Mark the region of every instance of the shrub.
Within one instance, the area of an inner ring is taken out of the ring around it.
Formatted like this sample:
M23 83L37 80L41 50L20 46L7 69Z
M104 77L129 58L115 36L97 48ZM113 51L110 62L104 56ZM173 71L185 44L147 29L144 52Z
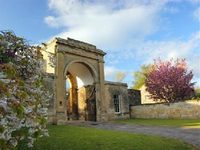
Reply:
M44 135L48 135L47 128L46 130L47 111L48 102L51 97L48 91L44 88L44 84L43 77L44 76L42 62L43 62L41 54L38 47L28 45L24 39L16 36L11 32L1 32L0 35L0 141L1 149L12 149L16 147L21 140L26 140L29 147L33 146L33 143L36 138Z

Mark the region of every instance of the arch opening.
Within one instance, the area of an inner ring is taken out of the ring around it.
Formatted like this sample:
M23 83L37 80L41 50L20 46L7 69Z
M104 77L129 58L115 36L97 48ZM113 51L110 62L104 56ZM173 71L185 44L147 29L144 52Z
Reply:
M83 63L79 62L74 62L68 66L66 73L66 85L65 83L66 89L66 104L67 114L68 120L81 120L92 121L96 121L96 97L95 82L95 78L94 73L90 67Z

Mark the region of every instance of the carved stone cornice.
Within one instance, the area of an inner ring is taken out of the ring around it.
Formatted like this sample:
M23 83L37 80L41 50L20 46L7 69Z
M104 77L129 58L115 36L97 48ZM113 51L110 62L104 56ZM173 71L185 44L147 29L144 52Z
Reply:
M128 87L127 83L118 82L106 81L105 80L105 85L109 85L122 86Z
M66 53L71 54L77 56L82 56L80 57L88 58L96 60L98 60L98 57L94 54L87 55L89 54L83 51L79 51L81 50L75 48L71 49L73 48L67 46L67 50L66 51L66 47L60 47L62 46L58 47L57 52L59 53L68 54Z
M60 38L56 38L56 43L58 44L62 44L70 47L74 49L74 48L83 50L87 52L95 53L102 56L106 55L106 53L101 50L96 48L97 47L91 44L76 40L70 38L66 39L68 40Z

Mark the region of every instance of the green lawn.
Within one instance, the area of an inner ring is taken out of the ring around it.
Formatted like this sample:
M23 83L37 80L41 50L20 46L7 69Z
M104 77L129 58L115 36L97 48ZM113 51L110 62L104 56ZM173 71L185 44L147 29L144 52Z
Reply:
M144 125L161 126L178 127L185 127L196 128L200 128L200 119L128 119L126 120L116 120L115 122L122 123L135 124L140 125Z
M180 141L172 139L158 137L156 136L150 136L137 134L133 134L122 132L102 130L98 129L82 127L68 126L49 126L49 131L50 137L41 138L37 141L35 145L34 150L195 150L195 148ZM18 149L23 150L28 150L22 146Z

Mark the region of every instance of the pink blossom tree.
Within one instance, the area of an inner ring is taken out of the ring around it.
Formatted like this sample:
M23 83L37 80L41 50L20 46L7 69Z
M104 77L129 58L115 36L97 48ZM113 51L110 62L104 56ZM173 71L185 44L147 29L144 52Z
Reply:
M163 100L168 103L173 102L181 101L191 97L194 93L194 83L191 82L193 75L192 71L187 71L187 64L185 60L186 59L180 59L167 61L163 61L159 59L155 61L154 66L148 74L146 74L146 81L145 79L146 90L150 93L150 97L156 101L161 100Z

